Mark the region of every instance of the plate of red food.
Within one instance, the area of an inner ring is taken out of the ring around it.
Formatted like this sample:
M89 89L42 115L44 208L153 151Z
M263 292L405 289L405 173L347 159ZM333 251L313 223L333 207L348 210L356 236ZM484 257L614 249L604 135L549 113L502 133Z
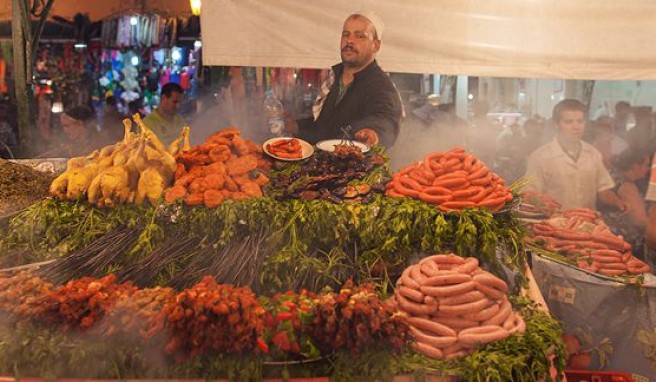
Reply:
M307 142L303 140L295 138L272 138L263 143L263 149L266 154L276 159L284 161L297 161L309 158L314 152L313 146Z

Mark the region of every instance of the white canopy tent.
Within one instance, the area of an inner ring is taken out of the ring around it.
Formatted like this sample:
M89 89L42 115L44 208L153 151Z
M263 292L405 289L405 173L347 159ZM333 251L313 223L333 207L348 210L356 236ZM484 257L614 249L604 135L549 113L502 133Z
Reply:
M203 39L203 61L207 65L327 68L339 60L339 37L344 19L353 12L362 9L374 10L384 21L385 28L379 61L386 70L392 72L456 74L490 77L560 78L575 79L656 79L656 50L652 41L656 31L652 18L656 11L656 3L652 0L633 0L622 2L615 0L382 0L213 0L204 2L201 18Z

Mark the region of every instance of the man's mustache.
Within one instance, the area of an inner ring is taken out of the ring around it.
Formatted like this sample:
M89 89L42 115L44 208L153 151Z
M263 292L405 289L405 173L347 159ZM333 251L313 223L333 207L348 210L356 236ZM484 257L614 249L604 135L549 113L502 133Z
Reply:
M340 51L344 52L347 51L358 52L351 46L347 46L345 47Z

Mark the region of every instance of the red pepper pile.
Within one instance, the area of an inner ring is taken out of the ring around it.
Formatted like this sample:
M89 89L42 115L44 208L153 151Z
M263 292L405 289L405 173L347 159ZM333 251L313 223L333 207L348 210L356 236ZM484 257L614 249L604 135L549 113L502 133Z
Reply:
M275 358L286 353L293 354L301 354L309 359L320 355L309 337L308 326L314 317L314 303L316 295L303 289L299 294L292 291L276 295L271 299L264 302L267 310L265 318L266 328L266 339L274 346L270 349L266 342L258 344L264 352L269 352Z

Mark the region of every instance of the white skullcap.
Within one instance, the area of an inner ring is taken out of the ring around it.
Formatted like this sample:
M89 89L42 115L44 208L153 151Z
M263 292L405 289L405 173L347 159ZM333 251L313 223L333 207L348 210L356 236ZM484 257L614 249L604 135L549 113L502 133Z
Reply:
M359 15L364 17L368 19L373 25L375 29L378 39L381 41L384 28L384 24L381 18L376 14L372 11L368 10L362 10L351 14L354 15Z

